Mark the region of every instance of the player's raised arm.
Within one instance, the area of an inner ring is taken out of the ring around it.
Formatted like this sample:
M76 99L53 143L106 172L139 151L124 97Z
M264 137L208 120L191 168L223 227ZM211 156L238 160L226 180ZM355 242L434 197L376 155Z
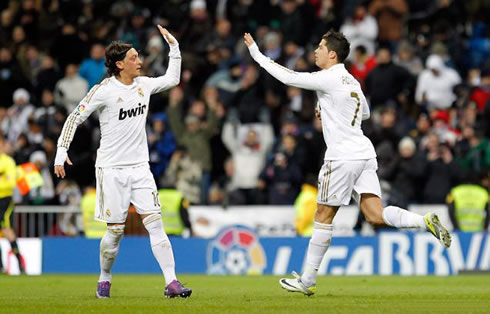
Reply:
M57 150L54 165L54 172L57 177L64 178L66 174L64 167L65 160L69 165L73 165L67 153L76 131L77 127L87 119L93 111L94 111L102 104L97 99L95 95L100 86L106 83L107 78L100 84L96 84L68 117L65 122L61 133L57 143Z
M171 88L178 85L180 81L181 69L181 55L178 42L174 36L166 29L159 25L157 25L161 35L169 45L170 49L169 54L169 64L165 75L155 78L148 78L148 82L152 89L152 94Z
M287 85L310 90L325 91L328 87L328 77L321 71L312 73L306 72L296 72L280 65L262 54L259 49L253 38L249 33L244 33L244 41L247 46L252 57L258 64L274 77L283 83Z

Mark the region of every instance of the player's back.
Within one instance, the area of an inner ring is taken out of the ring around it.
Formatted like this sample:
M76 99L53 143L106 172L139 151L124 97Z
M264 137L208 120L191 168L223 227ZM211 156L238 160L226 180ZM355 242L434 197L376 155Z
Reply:
M369 117L369 108L366 100L359 83L345 68L343 64L338 64L331 67L327 70L320 71L325 83L323 88L317 91L321 112L323 133L327 148L325 159L330 160L350 160L367 159L376 157L373 145L367 137L365 137L361 129L361 121Z

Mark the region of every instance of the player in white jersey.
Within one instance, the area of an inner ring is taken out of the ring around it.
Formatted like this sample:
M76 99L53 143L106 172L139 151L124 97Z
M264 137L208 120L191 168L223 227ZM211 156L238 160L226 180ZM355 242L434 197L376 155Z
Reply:
M340 206L349 204L351 197L355 198L368 222L379 225L387 225L399 228L419 228L431 232L447 249L451 242L450 234L441 224L437 216L431 212L422 216L394 206L382 207L381 190L376 172L377 168L376 154L373 145L361 130L361 121L370 118L369 107L359 83L345 68L343 63L349 52L349 43L341 33L329 31L322 38L315 52L315 62L321 71L310 73L294 72L275 63L260 52L251 35L247 33L243 37L253 59L271 75L286 85L316 91L320 110L324 139L327 147L323 165L319 173L317 209L315 216L314 229L308 248L304 273L300 276L293 271L294 279L281 279L280 284L285 290L311 295L315 293L318 268L330 244L333 230L333 219Z
M110 77L93 87L72 113L68 117L58 140L54 174L61 178L65 176L64 163L72 164L67 153L77 127L95 111L99 112L101 139L96 161L96 176L97 186L95 219L107 223L107 231L101 240L100 249L100 262L101 270L96 293L97 298L110 298L111 269L116 257L124 230L129 204L133 204L149 234L152 251L162 270L166 282L165 297L189 297L193 290L183 287L176 277L174 258L171 245L163 227L158 193L154 179L150 171L147 138L145 129L150 96L163 90L169 89L180 83L181 57L177 40L165 29L158 25L159 31L170 46L169 57L169 65L165 75L155 78L141 76L142 62L137 52L131 45L120 42L113 42L106 49L106 65Z

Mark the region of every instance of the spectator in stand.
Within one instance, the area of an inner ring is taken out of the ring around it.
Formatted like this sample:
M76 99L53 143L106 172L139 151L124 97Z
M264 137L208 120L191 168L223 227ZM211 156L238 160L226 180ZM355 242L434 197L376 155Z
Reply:
M405 0L373 0L369 6L369 13L377 19L378 25L378 40L382 43L389 44L392 50L396 48L398 41L402 38L403 32L403 24L409 9Z
M87 50L86 45L82 40L79 35L75 26L71 23L66 23L62 26L61 33L54 41L51 48L51 54L56 60L58 64L61 71L64 72L65 68L68 64L80 64Z
M241 64L237 61L230 63L229 68L225 69L219 70L212 74L206 81L205 86L209 86L216 87L219 93L219 97L226 106L230 105L236 93L240 90L243 70Z
M41 97L41 107L37 108L34 112L33 116L35 120L40 127L44 135L50 135L57 134L57 124L55 118L56 109L59 105L54 102L54 95L52 91L48 89L43 89Z
M72 112L79 103L88 92L89 88L87 81L78 75L78 64L68 64L65 69L65 76L56 83L55 90L55 101L65 107L68 112Z
M163 113L155 113L150 118L151 128L148 133L150 168L157 183L158 184L168 165L171 157L176 148L176 144L174 136L170 130L168 124L167 115Z
M129 43L137 50L143 49L143 45L147 40L147 29L145 28L146 16L150 13L145 9L136 8L132 12L131 16L129 18L129 26L126 28L121 36L121 41Z
M372 69L376 67L376 58L372 55L367 53L366 47L361 44L354 49L354 55L349 71L359 82L365 91L365 81L368 75Z
M417 76L424 69L423 64L420 58L416 55L413 47L408 40L402 40L398 46L396 55L393 57L394 63L404 68L408 71L414 76Z
M390 102L396 103L398 107L404 105L411 94L413 94L413 90L414 80L410 73L404 68L393 63L390 49L384 46L378 48L376 56L377 65L368 75L365 82L366 93L370 100L372 107L375 108L386 106Z
M9 107L11 103L12 99L12 95L16 89L28 85L24 77L21 69L16 59L12 57L12 52L8 48L4 47L0 47L0 87L0 107Z
M240 88L234 97L230 105L237 110L242 123L252 123L262 121L268 121L268 112L264 105L263 96L263 90L261 85L258 80L259 75L257 67L254 65L248 65L243 75L241 82Z
M147 44L146 49L147 57L143 61L143 68L146 73L150 76L157 76L164 75L166 71L166 65L164 61L165 58L163 52L164 47L163 46L163 42L159 34L155 33L150 39Z
M426 69L421 72L418 78L416 87L415 98L418 104L425 107L430 111L437 110L444 110L449 108L456 98L453 92L454 85L461 83L461 78L458 73L454 70L445 66L441 57L437 55L430 55L426 62Z
M90 58L86 59L81 63L79 71L79 75L87 81L89 85L88 87L89 89L100 82L106 74L105 59L105 48L103 44L99 43L94 43L91 48L90 53Z
M193 204L201 204L201 192L202 170L200 162L192 158L188 152L187 148L184 146L179 146L174 152L171 158L169 166L166 171L165 176L160 183L161 186L174 186L183 196L188 201Z
M179 88L175 88L170 91L169 104L167 112L171 129L175 137L178 144L184 146L187 150L191 159L195 161L199 161L202 170L201 203L205 204L210 183L211 157L210 140L218 131L218 120L214 106L209 106L206 125L205 127L201 127L201 121L194 115L188 115L182 120L182 104L184 97L182 90ZM184 119L185 126L181 124Z
M470 101L474 101L478 107L478 111L480 112L484 111L485 107L489 104L490 100L490 65L482 69L480 76L479 83L475 89L471 92L470 97Z
M189 17L179 22L181 24L179 34L180 32L180 45L182 46L182 50L188 53L198 53L204 51L198 51L199 47L196 43L197 43L208 34L212 33L213 28L207 8L206 0L191 0L190 4Z
M426 162L424 156L417 152L416 146L414 140L410 137L405 137L399 142L398 149L398 155L395 160L396 160L388 176L391 183L391 189L389 202L394 205L406 208L410 205L417 202L421 191L419 188L423 182L426 166Z
M294 202L301 189L301 185L303 182L303 178L300 167L295 163L289 161L285 153L281 152L277 152L274 156L273 160L266 166L260 176L258 187L261 190L267 189L268 199L268 204L279 205L292 205Z
M416 144L417 148L421 148L421 143L425 142L428 134L429 134L431 127L431 123L432 123L429 117L426 113L420 113L416 121L416 128L410 131L409 135L412 137Z
M391 107L386 107L381 110L380 116L379 123L373 125L373 130L366 130L366 134L371 140L375 148L383 143L388 143L391 147L392 151L396 151L398 143L405 131L403 128L403 124L397 116L397 112L395 108Z
M264 55L268 57L273 60L278 60L282 55L281 39L277 32L271 32L273 31L269 32L268 32L264 38Z
M2 11L1 10L0 21L0 44L4 45L4 44L8 43L11 39L12 30L14 26L13 13L12 9L8 8L7 8Z
M367 6L366 2L360 2L355 9L351 17L347 18L343 25L341 26L340 30L349 41L351 50L348 60L352 60L354 57L353 53L358 46L363 46L368 55L373 55L375 52L375 41L378 34L378 25L376 20L367 10Z
M468 139L469 149L466 154L462 155L460 158L460 162L464 168L468 169L473 176L482 176L486 174L488 175L490 170L490 143L488 138L484 137L483 133L481 129L477 129L471 134L467 135Z
M50 55L44 55L41 60L41 67L39 72L34 80L34 88L36 95L38 99L40 98L43 90L46 89L54 91L57 81L62 78L61 73L56 69L54 60Z
M431 132L437 134L439 138L442 143L446 143L452 146L454 145L459 134L456 130L451 127L449 119L450 119L448 113L444 111L436 111L438 112L433 112L432 117L432 125Z
M279 17L280 29L283 36L283 41L286 42L292 41L301 44L299 45L304 45L307 39L304 35L305 31L305 25L307 21L303 21L304 17L298 6L297 0L284 0L280 2L281 11L281 15Z
M427 166L424 179L425 183L424 189L422 194L423 198L422 202L425 204L441 204L445 203L446 198L452 186L457 184L464 174L463 170L453 158L453 154L450 147L445 143L440 142L439 136L434 133L429 135L425 151L426 155Z
M232 156L234 170L231 179L231 185L234 189L229 192L229 203L233 205L242 205L259 204L258 189L258 178L265 165L266 155L272 146L274 138L272 127L270 124L233 124L227 121L224 125L222 133L222 139Z
M34 106L30 102L30 95L28 91L22 88L16 90L13 94L13 104L8 110L8 115L10 122L10 127L7 136L9 143L15 143L20 134L28 132L28 122L29 118L33 115L34 111Z
M55 193L55 189L53 179L47 159L46 155L44 151L39 150L32 153L29 161L33 163L39 171L41 175L43 182L42 186L32 189L31 190L28 195L28 200L29 204L34 205L45 205L54 203Z

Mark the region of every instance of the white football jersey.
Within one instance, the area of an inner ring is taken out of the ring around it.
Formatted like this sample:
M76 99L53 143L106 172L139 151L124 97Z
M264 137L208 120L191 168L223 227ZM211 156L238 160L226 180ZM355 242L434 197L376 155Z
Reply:
M370 114L369 107L359 82L346 70L343 64L337 64L326 70L311 73L305 72L296 72L286 68L265 57L254 43L249 49L254 60L269 73L284 84L300 88L316 91L321 112L323 135L327 148L325 155L325 160L354 160L375 158L376 154L372 143L363 133L361 127L361 121L369 118Z
M165 75L155 78L142 76L135 78L131 85L126 85L117 80L115 76L105 79L99 84L94 86L71 114L67 118L57 144L58 148L68 149L77 127L91 115L95 110L99 110L99 116L101 135L100 147L97 152L96 167L123 167L134 166L149 161L149 157L146 130L146 124L149 107L149 100L151 95L173 87L179 83L180 77L181 60L178 46L171 47L169 65Z

